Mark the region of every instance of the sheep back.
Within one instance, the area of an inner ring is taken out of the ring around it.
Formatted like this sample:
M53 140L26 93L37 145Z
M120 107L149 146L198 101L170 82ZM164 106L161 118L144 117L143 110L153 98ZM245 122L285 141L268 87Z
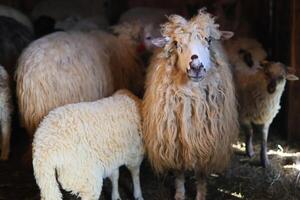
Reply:
M112 171L125 164L134 165L141 162L143 158L144 152L141 135L141 118L140 107L141 101L136 97L127 91L123 90L110 97L93 102L86 102L68 105L55 109L48 114L41 123L35 134L33 144L33 162L35 177L43 195L50 192L50 186L47 178L51 171L57 170L57 178L63 188L74 193L80 192L80 186L85 183L94 190L100 190L87 178L92 174L94 178L101 179L111 175ZM55 176L49 177L49 181L53 180L56 183ZM56 194L48 194L52 196Z
M125 44L121 42L114 36L101 31L88 32L90 33L70 32L58 32L42 38L32 43L24 52L20 57L16 74L18 103L23 124L31 137L42 118L52 109L66 104L87 101L93 101L111 95L116 89L123 88L129 88L135 92L142 88L142 75L141 68L136 61L134 53L130 51L130 47L124 47Z

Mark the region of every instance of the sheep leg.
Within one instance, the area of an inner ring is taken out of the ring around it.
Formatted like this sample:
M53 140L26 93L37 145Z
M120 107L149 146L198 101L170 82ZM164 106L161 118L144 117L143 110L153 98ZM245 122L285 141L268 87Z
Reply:
M205 200L206 196L206 176L201 173L197 173L196 175L197 179L197 191L196 200Z
M185 198L185 187L184 185L185 181L185 177L183 172L177 172L175 173L176 177L175 182L176 191L175 196L175 200L184 200Z
M141 189L140 182L140 162L138 165L134 166L127 166L131 173L132 178L133 182L133 184L134 196L135 200L143 200Z
M267 155L267 143L268 135L269 125L262 124L258 125L256 124L255 126L257 130L257 131L262 137L261 146L261 150L260 154L261 164L264 168L270 165L270 162Z
M255 154L253 148L253 141L252 143L253 137L253 132L252 125L249 123L243 123L241 126L246 136L246 153L248 157L252 158Z
M112 195L111 199L114 200L121 200L119 192L118 184L119 176L119 169L116 169L109 178L111 180L112 184Z
M10 143L11 131L10 122L8 121L1 121L2 141L2 145L1 160L7 160L9 156L10 150Z

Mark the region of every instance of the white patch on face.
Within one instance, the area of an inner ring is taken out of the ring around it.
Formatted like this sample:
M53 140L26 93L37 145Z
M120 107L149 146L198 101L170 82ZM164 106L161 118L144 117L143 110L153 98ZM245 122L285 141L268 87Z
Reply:
M199 58L193 60L194 63L202 64L206 70L207 72L210 69L211 65L210 52L207 46L203 45L199 40L193 40L195 41L191 42L189 49L191 50L190 53L191 56L195 55ZM192 62L192 59L191 60Z

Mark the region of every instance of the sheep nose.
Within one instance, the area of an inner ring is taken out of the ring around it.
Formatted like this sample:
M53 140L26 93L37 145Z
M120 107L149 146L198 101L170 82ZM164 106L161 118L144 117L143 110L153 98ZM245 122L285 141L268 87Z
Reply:
M193 60L198 58L198 56L196 55L192 55L191 58Z
M199 64L201 65L196 65L190 64L191 71L192 70L196 72L200 72L204 67L202 63Z

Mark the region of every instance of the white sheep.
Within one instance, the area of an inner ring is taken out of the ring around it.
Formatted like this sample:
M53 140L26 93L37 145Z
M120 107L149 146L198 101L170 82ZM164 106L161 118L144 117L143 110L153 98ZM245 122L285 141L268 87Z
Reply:
M51 110L63 105L85 101L93 101L110 95L118 89L124 88L128 88L136 94L142 94L144 79L144 70L140 63L131 40L127 40L102 31L78 32L75 31L71 32L57 32L34 41L20 56L16 72L17 92L18 102L21 120L31 139L41 119Z
M58 181L64 189L78 195L83 200L98 200L101 193L103 178L109 177L112 182L112 200L120 200L118 189L119 167L123 165L127 166L131 173L133 181L135 199L139 200L143 200L140 186L139 173L140 165L143 159L144 149L141 137L141 124L140 107L141 101L128 91L122 90L112 96L98 101L66 105L50 112L41 123L35 134L33 145L33 160L34 174L38 185L41 191L41 200L57 200L62 199L62 195L59 189Z
M249 157L254 156L253 146L252 143L253 131L257 132L262 137L260 157L261 155L261 163L263 167L267 167L270 164L267 155L267 142L269 127L278 112L280 108L280 100L287 80L293 81L298 79L298 77L291 73L292 70L281 63L277 63L265 61L261 62L262 67L257 69L255 73L240 73L240 71L234 71L236 79L236 85L240 107L239 112L239 117L242 128L246 135L246 152Z
M9 77L3 66L0 66L0 120L2 137L1 140L1 155L0 159L3 160L7 160L9 156L10 151L10 147L11 127L11 116L13 108L12 107L12 103L10 87L9 82Z
M11 7L3 5L0 5L0 16L4 16L13 18L14 19L25 26L28 27L31 32L33 32L33 28L32 24L30 20L26 15L15 9Z

